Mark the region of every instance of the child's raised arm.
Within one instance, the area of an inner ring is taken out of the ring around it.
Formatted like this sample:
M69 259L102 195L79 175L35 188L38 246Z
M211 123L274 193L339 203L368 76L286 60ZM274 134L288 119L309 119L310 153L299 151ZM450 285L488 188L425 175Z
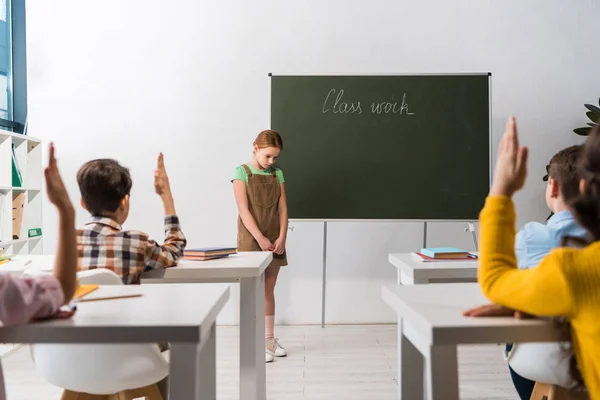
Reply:
M49 162L44 172L48 197L51 203L55 205L59 214L59 229L57 251L54 269L54 275L59 281L63 291L65 304L69 302L73 296L76 288L76 274L78 258L76 242L75 219L75 212L57 167L57 162L54 153L54 145L51 143L49 147Z

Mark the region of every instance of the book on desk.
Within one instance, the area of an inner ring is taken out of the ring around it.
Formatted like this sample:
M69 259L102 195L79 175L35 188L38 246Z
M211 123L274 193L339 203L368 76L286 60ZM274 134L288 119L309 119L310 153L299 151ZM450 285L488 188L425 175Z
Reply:
M441 248L423 248L418 252L411 253L412 257L417 260L423 262L438 262L475 261L478 259L478 255L465 250L449 247L443 247Z
M237 253L237 247L206 247L204 248L200 248L188 249L184 250L184 254L183 259L197 261L205 261L215 259L224 258Z

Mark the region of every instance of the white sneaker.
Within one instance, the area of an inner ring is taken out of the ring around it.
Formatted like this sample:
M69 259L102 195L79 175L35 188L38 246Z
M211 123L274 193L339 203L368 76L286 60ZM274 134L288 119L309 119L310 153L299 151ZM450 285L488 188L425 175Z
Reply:
M265 362L268 363L272 362L274 361L274 357L270 354L266 352L265 355Z
M287 356L287 352L279 343L277 338L269 338L267 339L266 340L266 353L276 357L282 357Z

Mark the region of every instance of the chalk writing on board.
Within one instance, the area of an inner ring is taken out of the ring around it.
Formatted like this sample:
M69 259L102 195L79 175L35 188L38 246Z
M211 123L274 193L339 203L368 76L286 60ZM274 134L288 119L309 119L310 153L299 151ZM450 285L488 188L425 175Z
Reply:
M363 111L361 106L360 101L356 103L348 103L342 100L345 93L343 89L339 90L336 95L336 89L331 89L328 93L323 104L322 109L323 115L331 111L335 114L353 114L355 113L362 114ZM330 109L331 102L333 104Z
M372 113L377 114L386 114L391 113L403 115L413 115L416 113L408 111L408 104L406 101L406 93L404 93L402 97L402 101L399 107L398 101L396 101L394 96L392 96L392 101L376 102L371 103L371 109Z
M363 114L363 109L360 101L349 102L344 99L345 91L342 89L337 90L333 87L327 94L322 105L322 113L325 114L329 113L338 114ZM407 94L403 93L401 102L397 101L393 95L390 101L376 101L371 103L370 110L372 114L394 114L411 116L416 114L413 112L409 111L409 105L407 101Z

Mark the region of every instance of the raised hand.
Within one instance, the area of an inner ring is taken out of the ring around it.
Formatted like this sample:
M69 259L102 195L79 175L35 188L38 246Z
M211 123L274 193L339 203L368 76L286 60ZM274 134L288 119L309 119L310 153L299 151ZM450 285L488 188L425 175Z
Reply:
M500 195L511 196L517 191L523 187L527 174L527 165L528 151L527 147L520 146L517 132L516 121L514 117L510 117L507 122L506 129L499 145L490 195Z
M154 173L154 184L156 193L161 196L166 195L170 195L171 191L168 176L165 169L163 153L159 153L157 163L157 167Z
M59 210L63 210L73 208L72 204L58 169L57 162L55 155L55 149L53 143L50 143L49 148L49 158L48 165L44 171L46 185L47 195L51 203L55 205Z

